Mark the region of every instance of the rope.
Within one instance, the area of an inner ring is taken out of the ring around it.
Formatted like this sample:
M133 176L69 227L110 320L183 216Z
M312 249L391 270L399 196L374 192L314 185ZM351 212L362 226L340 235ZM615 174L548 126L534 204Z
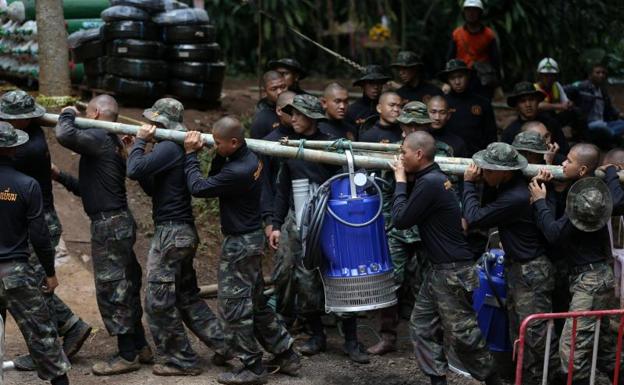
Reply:
M303 159L303 151L304 153L306 139L301 139L299 144L298 149L296 154L295 159Z
M352 142L350 140L343 138L339 138L330 144L326 147L326 151L331 151L331 149L336 149L338 153L344 153L346 149L350 150L353 154L354 151L352 146Z

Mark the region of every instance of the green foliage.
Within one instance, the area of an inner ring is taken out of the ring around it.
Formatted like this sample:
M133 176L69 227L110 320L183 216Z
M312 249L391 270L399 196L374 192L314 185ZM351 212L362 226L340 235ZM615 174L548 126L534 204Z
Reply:
M423 54L428 74L432 75L444 66L452 28L462 24L461 5L464 0L255 0L267 12L288 23L305 34L344 55L364 64L375 62L388 65L399 47L418 51ZM588 50L606 61L615 76L624 76L624 31L619 24L624 18L624 7L619 0L525 0L521 1L499 0L485 0L486 8L485 20L498 34L506 84L533 78L536 65L541 58L549 55L559 61L563 71L563 81L572 81L584 77ZM205 3L219 31L219 41L224 49L230 68L239 71L255 73L258 63L263 67L269 59L293 55L314 72L331 76L353 74L353 69L297 37L282 25L264 16L259 17L252 5L238 0L210 0ZM369 28L380 22L382 14L388 18L394 40L386 46L375 48L363 48L363 42ZM349 21L355 28L353 35L334 35L326 33L335 25L341 25ZM258 60L257 54L259 18L262 31L262 57Z

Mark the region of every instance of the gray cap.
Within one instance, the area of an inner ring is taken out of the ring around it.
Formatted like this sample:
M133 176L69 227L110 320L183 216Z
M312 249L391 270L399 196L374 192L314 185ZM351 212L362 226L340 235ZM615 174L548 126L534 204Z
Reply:
M600 179L596 177L587 177L579 180L573 184L568 193L566 204L566 213L574 227L585 232L593 232L603 228L611 217L613 206L612 196L606 184Z
M512 146L506 143L500 142L495 142L489 144L485 150L482 150L474 154L472 158L476 165L482 169L506 171L523 169L527 167L528 163L527 159L523 156L519 154L517 150Z
M538 132L521 132L516 135L512 144L515 149L519 151L526 151L534 153L543 154L548 153L548 147L546 143Z
M144 110L143 115L144 117L153 122L161 123L165 128L173 130L183 131L187 131L186 127L182 124L184 107L183 107L182 103L175 99L171 98L162 98L157 100L151 108Z
M292 103L286 105L283 109L286 113L290 113L291 110L294 109L301 113L309 118L316 120L325 118L324 111L320 102L318 98L308 94L301 94L295 96Z
M399 123L406 124L428 124L432 122L429 116L427 107L424 103L417 101L413 101L406 104L402 109L400 115L397 119Z
M15 129L10 123L6 122L0 122L0 148L8 148L20 146L28 141L29 137L27 133L21 130Z

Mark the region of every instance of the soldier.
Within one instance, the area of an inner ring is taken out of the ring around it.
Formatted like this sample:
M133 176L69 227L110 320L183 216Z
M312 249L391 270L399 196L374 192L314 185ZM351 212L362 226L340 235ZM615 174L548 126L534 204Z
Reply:
M361 142L388 143L398 143L402 138L402 132L397 120L400 114L401 108L401 98L396 92L384 92L380 97L376 108L379 115L379 118L373 126L358 137Z
M51 317L45 301L42 296L42 286L45 293L52 293L59 284L55 275L54 260L55 254L47 224L44 217L40 184L34 179L14 169L12 158L18 148L29 140L27 132L15 129L8 123L0 121L0 210L0 225L2 233L0 240L0 307L8 310L15 320L24 338L40 378L49 381L54 385L69 385L67 373L71 366L58 340L57 328ZM31 250L29 241L44 271L43 283L29 261Z
M545 94L535 88L534 84L527 82L520 82L515 85L512 94L507 97L507 104L511 107L516 108L519 117L503 130L500 141L511 144L516 135L520 132L524 123L531 121L538 121L544 124L550 132L552 137L552 141L557 143L559 147L559 152L564 155L569 151L569 146L559 123L544 112L539 112L539 103L544 100Z
M226 116L215 123L212 130L217 154L213 160L208 178L203 179L196 153L204 146L199 132L187 132L185 143L186 154L185 171L188 186L193 196L207 198L218 197L222 230L224 237L218 275L218 298L221 317L224 321L224 333L225 345L243 362L243 369L219 375L218 382L224 384L265 384L268 374L262 362L262 351L257 342L256 336L265 349L274 355L274 362L284 374L295 375L300 367L299 357L292 349L293 340L284 327L278 322L263 293L262 257L265 239L262 229L259 206L262 189L263 164L255 154L248 149L244 137L244 131L239 121Z
M449 131L447 125L452 115L445 97L443 96L434 96L429 101L426 106L429 117L431 120L431 134L437 142L445 143L450 149L450 156L461 157L465 157L467 154L466 146L463 139Z
M283 75L273 70L266 72L263 76L263 89L266 96L257 103L256 112L251 127L251 137L255 139L261 139L279 126L279 120L275 112L277 99L281 93L287 89Z
M431 384L446 384L447 363L444 344L445 337L457 353L462 363L473 377L488 384L503 384L493 370L493 359L481 334L470 299L479 282L474 266L473 258L461 226L461 211L458 199L451 186L451 182L434 161L436 149L435 140L430 134L421 131L408 135L403 144L400 157L392 165L396 181L392 210L393 223L399 229L407 229L418 224L427 257L431 266L426 274L410 319L410 331L420 369L431 379ZM407 192L407 174L413 175L416 179L408 196Z
M268 63L268 69L280 73L284 78L287 89L296 93L297 94L302 94L307 93L299 86L299 81L305 78L308 75L301 65L297 60L290 58L284 58L277 60L273 60Z
M476 152L483 149L490 143L496 141L497 135L497 129L493 110L489 100L475 93L469 89L470 78L474 76L474 71L470 70L464 61L453 59L446 63L445 69L438 74L439 79L449 84L451 89L446 98L451 116L447 124L447 131L456 135L463 139L467 148L467 155L471 156Z
M16 170L35 179L40 187L43 198L43 215L48 226L53 248L58 245L62 231L61 224L55 210L52 191L51 158L44 132L36 120L46 112L44 108L36 103L32 97L22 90L16 90L5 93L0 100L0 120L8 121L14 127L20 130L24 130L29 136L30 140L14 150L13 165ZM73 357L81 348L91 331L91 326L80 319L54 292L42 294L50 313L57 327L57 333L63 337L63 348L68 358ZM34 252L29 259L37 279L41 284L45 279L45 273ZM34 363L30 356L19 356L15 361L16 367L21 370L35 370Z
M536 313L547 313L552 311L552 293L554 282L552 263L546 255L546 241L535 223L529 201L529 193L526 182L520 171L527 166L527 160L511 146L505 143L495 142L472 157L474 162L464 172L463 215L469 229L498 227L500 237L506 260L505 272L507 289L507 305L510 323L510 335L512 340L516 339L521 321L529 315ZM541 383L542 360L544 355L548 325L544 319L530 323L527 330L527 348L524 360L524 377L529 384ZM476 184L481 178L489 186L496 188L497 193L494 201L481 207ZM556 376L555 349L551 349L550 376Z
M410 314L413 307L413 303L421 284L426 263L422 255L422 248L421 241L417 226L399 230L393 225L392 210L392 198L396 184L393 173L385 170L380 170L379 174L387 183L382 184L384 222L386 227L386 232L391 259L393 264L394 278L397 286L399 286L398 295L399 305L385 308L379 311L381 341L367 349L368 354L382 355L396 350L397 332L400 314L403 314L403 309L409 308ZM418 101L408 102L403 108L397 120L401 128L403 138L416 131L426 131L430 129L431 120L427 113L426 105Z
M548 151L544 154L544 158L545 164L551 165L554 164L561 164L565 160L565 156L559 152L559 145L555 142L552 141L552 135L549 131L544 124L538 121L530 121L523 124L521 128L521 132L531 132L539 134L545 143L547 147Z
M545 164L545 156L549 151L548 147L546 143L539 133L532 131L521 131L514 139L512 145L520 154L526 158L529 164Z
M345 119L348 124L352 126L357 133L356 137L359 138L362 132L367 128L368 124L373 124L375 119L379 116L376 108L379 98L382 93L383 87L391 78L385 74L382 67L378 65L368 65L361 77L354 81L353 86L361 86L363 95L357 99L348 107Z
M536 215L538 226L549 242L559 247L569 264L569 276L571 298L569 311L577 312L609 309L614 301L614 276L610 261L612 257L607 223L611 216L613 202L611 196L620 196L624 194L614 166L606 165L609 187L599 179L591 176L599 161L599 151L594 145L580 144L572 148L564 165L564 176L568 184L565 212L559 216L546 197L550 191L542 181L548 182L553 175L544 170L530 183L531 199ZM578 319L574 358L573 384L587 384L590 375L592 358L591 354L594 341L595 318L588 317ZM604 317L600 325L600 338L598 350L598 369L609 375L614 371L616 359L614 337L610 330L609 319ZM572 332L572 319L566 319L559 345L559 353L564 374L568 369ZM621 379L618 384L624 383Z
M153 367L153 374L165 376L198 375L202 373L197 355L193 350L184 328L185 324L203 342L215 351L212 361L214 365L223 365L225 360L222 329L219 321L205 302L200 298L193 262L198 244L191 204L191 196L188 190L184 173L185 156L183 147L169 140L156 143L150 152L146 152L146 143L153 141L156 126L144 124L138 131L127 161L127 174L129 178L139 181L145 192L152 197L154 222L155 228L147 263L147 284L145 305L150 329L157 348L158 362ZM144 111L143 116L160 127L169 130L187 131L182 122L183 107L179 100L164 98L156 101L153 107Z
M78 111L73 106L62 109L55 131L57 139L61 145L80 155L78 180L65 172L54 173L55 179L81 198L85 212L91 220L91 244L97 303L105 326L109 334L117 337L118 353L109 360L97 362L91 369L95 375L113 375L139 370L141 363L152 364L153 354L145 338L145 332L142 324L141 289L142 272L133 249L136 238L136 224L128 207L125 185L126 164L123 154L123 145L117 136L99 128L80 129L74 124ZM86 118L112 122L117 121L118 109L117 102L107 94L91 99L86 110Z
M354 127L346 123L345 118L349 107L348 100L348 89L337 83L331 83L325 88L324 93L320 100L322 106L325 111L326 119L319 121L318 126L320 132L328 136L332 140L344 138L353 141L357 138L357 132Z
M319 274L317 270L310 271L304 268L302 262L302 248L300 235L289 234L288 247L293 256L296 289L298 305L300 314L306 318L313 335L308 339L300 349L301 353L305 355L314 355L326 350L326 336L321 319L321 314L324 309L324 294ZM286 222L286 217L292 206L292 181L299 179L308 179L310 185L319 186L336 173L336 168L317 163L306 162L300 159L288 159L283 162L278 177L272 228L273 230L269 239L270 246L275 249L284 241L280 238L282 226ZM291 115L293 128L297 134L296 139L317 140L328 140L327 136L318 131L317 121L324 118L323 111L318 99L310 95L297 95L291 104L284 109ZM357 318L354 316L342 317L342 325L345 336L344 353L348 355L351 360L358 363L369 363L368 356L357 339Z
M420 57L415 53L411 51L400 51L395 62L390 65L398 71L402 86L395 91L403 100L403 104L412 101L420 101L426 104L433 95L441 95L444 93L439 88L425 81L423 74L424 65Z
M464 25L458 27L453 31L449 49L447 56L447 60L457 59L463 61L470 68L475 70L476 74L471 80L470 89L491 101L500 74L500 56L495 32L483 24L482 19L484 8L481 0L464 0L462 15L465 21Z

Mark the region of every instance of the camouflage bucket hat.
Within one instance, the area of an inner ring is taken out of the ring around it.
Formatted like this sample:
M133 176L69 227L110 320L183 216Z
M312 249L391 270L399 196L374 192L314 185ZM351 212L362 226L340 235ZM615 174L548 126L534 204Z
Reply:
M424 65L419 55L412 51L400 51L397 56L397 58L395 62L390 65L393 67L411 67L420 66L420 67Z
M598 230L606 225L612 214L613 204L612 198L609 190L606 184L600 179L596 177L587 177L579 180L573 184L568 193L566 204L566 213L574 227L585 232L593 232Z
M509 95L507 99L507 104L511 107L515 107L520 97L528 95L535 95L538 99L538 103L544 100L546 96L544 93L535 88L534 84L529 82L520 82L515 85L511 95Z
M439 72L436 76L440 81L446 82L450 74L459 71L463 71L470 74L471 70L464 61L456 59L450 59L445 65L445 69Z
M544 154L548 152L548 147L546 143L539 133L535 132L519 132L515 137L512 145L516 150L521 151L527 151L533 153Z
M29 137L27 133L21 130L15 129L10 123L4 122L0 122L0 148L8 148L20 146L28 141Z
M283 109L288 113L293 109L310 118L316 120L325 118L324 110L323 109L318 98L308 94L301 94L295 96L292 103L286 105Z
M269 61L266 67L270 70L274 70L280 67L284 67L293 70L299 74L299 81L307 76L307 73L296 59L288 58L281 58L283 59Z
M148 120L162 124L166 129L182 131L187 131L186 127L182 124L183 120L183 114L184 108L181 102L172 98L163 98L158 100L157 100L151 108L144 110L143 115Z
M392 79L391 77L385 74L382 66L378 65L367 65L365 69L360 78L353 82L353 86L360 86L366 82L382 82L384 83Z
M520 170L526 168L528 164L526 158L519 154L517 150L509 144L501 142L495 142L489 144L485 150L481 150L474 154L472 158L476 165L482 169L506 171L515 170Z
M0 100L0 119L6 120L29 119L38 118L44 115L46 111L44 108L35 102L34 98L23 90L14 90L3 94Z
M403 107L399 116L397 119L401 124L428 124L432 122L429 116L427 106L423 103L418 101L414 101L408 103Z

